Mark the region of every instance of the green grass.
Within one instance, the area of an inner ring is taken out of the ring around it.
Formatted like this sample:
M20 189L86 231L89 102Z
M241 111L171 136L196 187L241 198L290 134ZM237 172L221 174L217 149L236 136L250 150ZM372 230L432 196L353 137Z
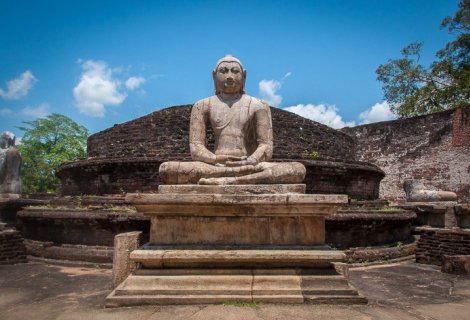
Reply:
M238 301L226 301L222 303L225 306L245 307L248 307L253 308L258 307L258 304L256 302Z
M388 212L399 211L400 209L392 207L383 207L379 209L376 211L383 212Z

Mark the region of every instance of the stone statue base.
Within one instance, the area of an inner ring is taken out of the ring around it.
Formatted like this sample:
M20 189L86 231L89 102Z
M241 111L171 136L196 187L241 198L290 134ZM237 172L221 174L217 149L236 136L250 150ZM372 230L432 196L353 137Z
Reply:
M348 202L347 195L323 195L303 194L305 185L241 185L231 186L165 185L160 187L160 194L127 194L126 201L151 218L150 242L130 254L130 260L141 265L106 298L106 307L113 307L152 304L196 304L219 303L227 301L242 301L276 303L366 303L366 299L358 294L342 275L336 272L332 263L345 260L344 253L325 246L325 215L334 214L340 206Z

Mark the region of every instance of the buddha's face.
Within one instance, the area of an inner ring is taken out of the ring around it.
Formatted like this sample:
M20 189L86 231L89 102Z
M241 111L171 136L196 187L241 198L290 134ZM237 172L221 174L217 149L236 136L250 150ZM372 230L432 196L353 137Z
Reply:
M213 75L216 88L216 92L220 93L220 92L228 94L243 93L244 82L245 80L245 75L239 63L235 62L221 62L218 66Z

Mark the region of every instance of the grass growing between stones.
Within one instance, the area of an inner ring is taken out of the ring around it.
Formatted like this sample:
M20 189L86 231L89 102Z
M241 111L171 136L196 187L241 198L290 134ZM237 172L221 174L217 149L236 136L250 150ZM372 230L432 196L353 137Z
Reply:
M222 304L225 306L246 307L253 308L260 306L255 302L241 301L224 301Z
M392 207L383 207L379 209L376 211L383 212L393 212L400 211L400 209Z

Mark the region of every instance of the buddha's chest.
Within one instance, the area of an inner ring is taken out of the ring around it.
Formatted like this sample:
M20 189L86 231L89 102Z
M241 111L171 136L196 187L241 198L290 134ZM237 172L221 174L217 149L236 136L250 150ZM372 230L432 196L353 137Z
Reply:
M224 104L220 104L216 106L212 106L210 110L210 122L212 127L214 131L229 130L239 130L243 131L251 122L253 118L253 114L250 112L250 108L248 104L245 104L241 101L231 106Z

